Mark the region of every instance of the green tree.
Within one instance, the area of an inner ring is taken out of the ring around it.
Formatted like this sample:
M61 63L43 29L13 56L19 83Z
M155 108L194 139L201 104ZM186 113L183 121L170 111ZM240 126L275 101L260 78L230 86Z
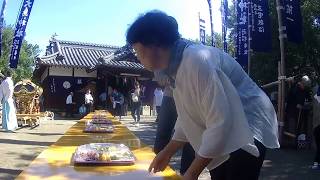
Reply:
M38 56L40 52L39 46L31 44L24 40L21 48L20 53L19 63L17 69L14 70L13 78L15 82L19 81L23 79L29 79L33 76L32 75L35 65L34 61L36 56ZM14 31L12 26L8 26L3 29L2 42L2 55L0 59L0 70L2 71L3 69L8 67L9 58L10 54Z

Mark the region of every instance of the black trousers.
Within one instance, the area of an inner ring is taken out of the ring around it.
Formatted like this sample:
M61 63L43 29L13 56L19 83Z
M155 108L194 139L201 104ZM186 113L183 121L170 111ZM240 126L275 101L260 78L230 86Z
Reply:
M266 152L266 149L263 144L255 140L255 144L260 152L260 156L256 157L245 151L241 149L238 150L230 154L230 158L225 162L216 168L210 171L211 179L214 180L258 180L260 172L260 170L264 160Z
M73 110L72 112L73 108L73 104L66 104L66 116L69 117L71 116L72 118L73 114Z
M85 104L86 109L87 113L88 114L93 111L93 104L89 103L90 104Z
M320 163L320 125L318 125L314 130L314 137L316 145L316 153L314 162L316 162Z
M164 96L163 99L161 107L159 113L159 118L156 135L156 138L154 146L154 151L156 154L163 150L166 145L168 144L171 139L175 124L176 123L177 115L174 99L171 97ZM180 174L184 174L187 170L193 161L194 159L195 153L191 145L189 143L184 146L182 153L181 163Z
M134 120L134 121L139 123L140 121L140 116L142 103L140 102L133 102L132 105L132 109L131 114Z
M161 106L156 106L156 112L157 114L156 121L157 123L159 119Z

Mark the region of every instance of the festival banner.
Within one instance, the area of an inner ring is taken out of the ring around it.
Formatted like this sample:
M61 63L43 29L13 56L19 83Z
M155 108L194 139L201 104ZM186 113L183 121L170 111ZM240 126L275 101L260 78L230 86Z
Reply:
M257 52L270 52L272 48L272 38L270 26L269 8L267 0L251 0L250 10L251 12L250 20L251 28L251 43L250 45L251 49Z
M2 38L4 23L4 15L6 7L7 1L8 0L3 0L3 2L0 14L0 58L2 55Z
M206 40L205 27L205 20L201 19L199 15L199 28L200 38L200 42L205 45L206 44Z
M11 51L9 64L10 68L17 68L18 63L19 59L20 50L22 45L25 34L26 27L28 22L32 7L33 7L34 0L23 0L22 6L21 7L16 25L15 30Z
M236 53L236 59L241 66L242 66L244 70L247 70L248 66L248 56L249 48L248 50L249 40L248 21L248 15L249 11L248 4L248 0L238 0L237 3L237 9L236 7L237 15L237 31L236 38L237 36L236 43L236 48L237 46Z
M227 37L227 30L228 14L228 0L222 0L221 8L222 18L222 32L223 48L224 52L228 52L228 47L227 40L226 35Z
M283 0L284 13L284 24L286 27L286 32L288 40L295 43L301 43L303 39L302 30L302 18L300 4L300 0Z

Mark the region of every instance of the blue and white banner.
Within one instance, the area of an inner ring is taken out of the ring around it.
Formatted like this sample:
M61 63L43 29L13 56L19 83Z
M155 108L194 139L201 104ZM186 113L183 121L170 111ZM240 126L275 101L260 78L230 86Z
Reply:
M248 22L248 12L249 14L248 7L248 0L238 0L237 3L237 9L236 7L237 15L237 31L236 48L237 46L236 55L236 59L241 66L242 66L244 70L247 70L248 66L248 56L249 48L248 50L249 42Z
M270 52L272 48L272 38L270 26L270 21L269 12L268 1L266 0L251 0L251 4L250 8L251 14L250 20L251 28L251 42L250 46L252 50L259 52Z
M223 48L224 52L228 52L228 47L227 40L226 35L227 37L227 30L228 14L229 16L228 11L228 0L222 0L221 5L222 22L222 32Z
M28 22L32 7L33 7L34 0L23 0L23 1L19 14L15 30L12 47L10 56L10 60L9 64L10 68L17 68L18 63L19 59L19 55L20 51L23 41L25 34L26 27Z
M301 43L303 39L302 30L302 18L300 4L300 0L283 0L284 13L284 24L286 27L286 33L289 41L296 43Z
M205 20L201 19L199 15L199 28L200 42L205 45L206 44L206 40L205 25Z
M2 55L2 38L4 23L4 15L6 7L7 1L8 0L3 0L3 2L0 14L0 58Z

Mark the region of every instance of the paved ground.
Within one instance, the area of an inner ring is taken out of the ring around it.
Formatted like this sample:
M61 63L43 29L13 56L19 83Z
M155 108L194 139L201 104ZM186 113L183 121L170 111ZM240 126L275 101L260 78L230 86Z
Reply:
M11 133L0 131L0 151L1 155L0 166L0 180L10 180L15 178L24 168L28 166L31 161L40 153L54 142L58 141L58 138L62 136L66 130L70 128L75 122L74 120L56 120L52 121L46 120L41 121L41 125L33 129L27 128L18 129L15 133Z
M0 130L0 150L2 158L0 162L0 180L9 180L13 179L41 152L54 142L69 128L77 121L73 120L56 120L54 121L43 121L40 126L33 129L27 128L20 129L15 133L7 133ZM314 152L310 150L306 151L299 151L287 149L283 149L279 150L269 150L261 172L260 180L316 180L320 179L320 170L318 171L310 170L310 164L312 163ZM145 143L152 146L154 142L156 129L156 123L154 123L154 117L143 117L139 128L132 124L132 120L130 117L126 117L121 121ZM178 173L179 169L180 152L173 159L170 164ZM205 171L199 179L203 180L210 179L208 173Z

